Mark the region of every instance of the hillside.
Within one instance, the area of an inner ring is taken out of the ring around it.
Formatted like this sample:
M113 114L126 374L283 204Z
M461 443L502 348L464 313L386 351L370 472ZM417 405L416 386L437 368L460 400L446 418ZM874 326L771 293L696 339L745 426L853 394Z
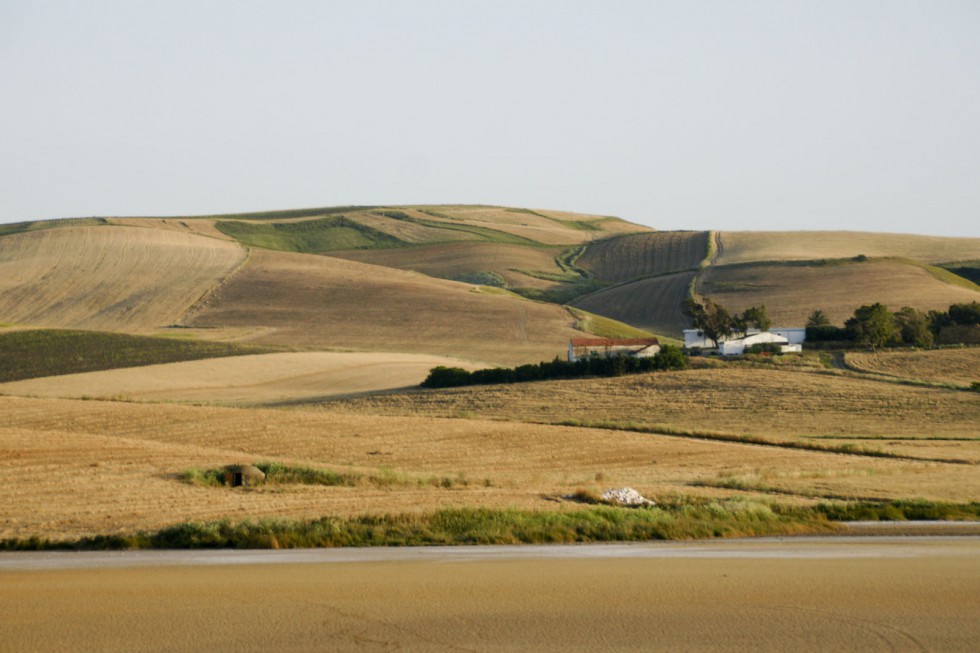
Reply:
M865 261L852 260L821 262L766 263L707 267L699 281L698 291L710 297L730 310L741 311L751 306L763 304L767 306L770 316L777 324L802 325L815 309L823 310L834 324L842 324L859 306L879 302L894 310L908 305L923 311L946 309L952 303L978 301L980 292L967 287L946 282L923 266L897 259L873 259Z
M960 238L925 236L905 234L829 231L765 232L718 232L719 249L716 264L721 265L760 261L844 259L863 255L867 257L899 257L932 264L980 259L980 238Z
M232 275L246 257L245 250L233 243L174 231L120 226L70 226L17 233L0 238L0 321L39 326L60 327L141 333L156 330L179 321L191 306L224 279Z
M296 346L308 348L424 353L504 364L511 364L548 359L565 354L568 339L576 335L573 317L563 307L529 301L502 291L481 290L471 285L435 279L424 275L333 258L254 249L248 263L185 321L188 326L212 329L231 328L257 329L257 335L250 338L253 343Z

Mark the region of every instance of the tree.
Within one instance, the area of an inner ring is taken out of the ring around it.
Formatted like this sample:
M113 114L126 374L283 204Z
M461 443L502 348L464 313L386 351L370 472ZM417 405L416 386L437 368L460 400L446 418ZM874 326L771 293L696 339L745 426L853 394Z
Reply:
M810 327L817 327L830 326L830 318L821 310L818 309L811 313L805 326Z
M899 336L903 343L920 347L927 347L932 345L934 339L933 334L930 330L930 321L926 314L912 307L904 307L894 314L895 321Z
M685 305L686 311L693 321L695 327L703 333L705 337L712 341L717 348L720 338L731 336L733 331L732 318L726 309L705 297L701 303L689 298Z
M893 340L898 334L898 329L893 315L886 306L879 303L871 305L863 305L856 310L853 317L847 320L845 326L857 344L871 347L872 350L882 347L887 343Z
M757 307L753 306L745 310L742 315L742 319L746 324L750 324L761 331L767 331L772 326L772 322L769 316L765 305L761 305Z
M965 326L973 326L980 325L980 302L972 302L968 304L966 303L954 304L949 307L948 313L951 320L954 324Z

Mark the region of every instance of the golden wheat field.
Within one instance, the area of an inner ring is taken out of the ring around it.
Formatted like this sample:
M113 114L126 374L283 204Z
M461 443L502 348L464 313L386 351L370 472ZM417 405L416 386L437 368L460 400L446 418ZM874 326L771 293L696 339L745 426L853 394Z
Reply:
M803 325L814 310L822 310L834 324L842 324L860 305L882 303L894 311L907 305L923 311L947 309L950 304L977 301L980 293L965 287L945 283L920 266L891 260L874 260L823 265L752 265L727 267L709 266L698 281L698 292L708 296L732 311L740 312L751 306L765 305L776 325Z

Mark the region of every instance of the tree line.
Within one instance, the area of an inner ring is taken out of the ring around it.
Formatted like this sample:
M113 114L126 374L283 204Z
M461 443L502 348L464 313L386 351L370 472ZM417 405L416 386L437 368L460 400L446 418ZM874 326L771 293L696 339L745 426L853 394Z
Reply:
M678 347L664 344L658 353L651 357L636 357L625 355L587 357L571 362L556 357L553 361L522 365L514 368L490 368L472 371L456 367L439 366L432 369L420 386L427 388L438 388L523 382L584 377L610 377L656 371L685 369L689 363L686 356Z
M855 310L854 315L846 321L843 327L832 326L824 311L816 310L809 316L806 326L806 340L811 341L831 341L852 342L857 345L875 349L890 345L906 345L924 347L933 345L940 332L946 327L953 326L980 327L980 302L952 304L946 311L931 310L926 313L911 307L904 307L894 313L881 303L862 306Z

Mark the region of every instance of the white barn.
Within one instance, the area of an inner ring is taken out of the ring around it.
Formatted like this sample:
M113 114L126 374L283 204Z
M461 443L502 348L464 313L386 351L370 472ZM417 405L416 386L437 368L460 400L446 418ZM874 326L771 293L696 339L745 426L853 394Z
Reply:
M759 332L742 338L727 340L719 343L719 353L723 355L740 355L744 353L746 349L754 345L761 344L773 344L780 345L780 349L782 353L798 352L802 351L802 345L798 344L791 344L786 337L777 334L773 332Z
M794 327L776 327L768 330L769 333L785 338L788 345L799 347L790 351L802 351L802 345L805 341L806 329ZM702 331L695 329L684 329L685 348L691 348L714 349L714 343L704 335ZM746 337L760 334L760 330L756 328L749 328ZM719 342L719 352L722 345L727 339L723 337Z

